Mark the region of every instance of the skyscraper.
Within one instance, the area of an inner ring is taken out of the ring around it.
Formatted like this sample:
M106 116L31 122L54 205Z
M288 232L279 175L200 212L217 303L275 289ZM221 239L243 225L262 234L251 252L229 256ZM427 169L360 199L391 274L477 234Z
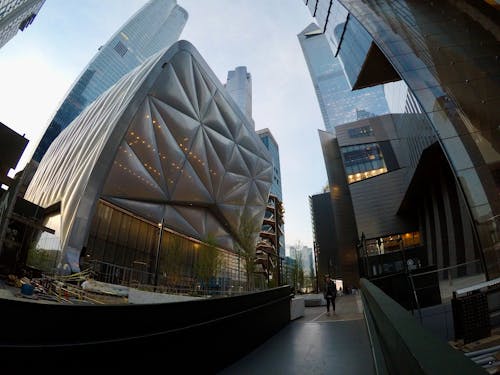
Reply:
M352 91L350 84L345 75L340 59L335 57L325 35L316 24L312 23L297 35L299 40L315 89L326 130L335 133L335 126L358 120L360 112L366 117L389 113L382 86L366 88L361 90Z
M273 166L273 179L270 194L270 204L273 206L270 213L274 216L274 231L277 235L277 240L276 245L278 249L279 256L284 257L285 255L285 246L284 229L282 213L279 211L279 207L274 207L278 201L280 206L283 201L282 194L281 177L280 166L279 149L278 144L269 129L265 128L256 132L266 147L269 151L271 155Z
M279 150L278 144L269 129L265 128L257 131L256 132L271 155L273 167L273 178L259 240L257 244L257 256L256 263L262 266L256 271L263 273L267 278L269 283L271 276L281 280L280 269L281 271L281 258L285 258L285 247L281 180ZM252 125L252 130L255 130L255 123L252 117L252 77L245 66L240 66L228 72L225 88Z
M0 48L3 46L12 38L17 34L18 30L24 31L32 22L43 5L46 0L2 0L0 3Z
M237 104L238 106L249 119L251 123L255 126L252 116L252 77L245 66L240 66L235 68L235 70L229 71L227 77L227 81L225 85L226 89Z
M264 128L256 131L262 141L271 154L274 168L273 173L273 182L270 193L278 197L281 201L283 200L282 195L281 177L280 166L279 148L278 144L273 136L271 132L268 128Z
M177 5L175 0L150 0L127 21L108 41L105 45L100 47L97 53L80 75L71 88L47 128L33 155L35 161L40 161L55 138L91 103L101 94L117 82L120 78L145 61L148 57L161 50L168 47L178 39L188 18L187 12L181 7Z
M406 235L421 246L429 264L437 266L439 278L464 276L480 263L487 280L500 276L499 250L500 238L499 228L500 208L498 196L500 181L500 138L498 134L498 120L500 116L499 91L498 39L491 25L498 23L498 11L487 2L468 2L466 8L454 1L371 1L305 0L332 47L333 54L339 57L351 87L357 89L403 80L407 87L406 99L397 96L401 88L396 85L385 92L393 107L404 116L392 116L394 134L389 138L388 128L375 129L386 120L368 121L369 125L358 122L346 125L332 142L338 144L334 157L346 167L353 167L350 153L365 149L363 159L372 163L374 156L366 152L370 142L391 142L400 168L387 167L380 175L370 176L370 171L358 171L348 183L354 206L359 235L367 235L361 243L367 255L386 253L388 248L374 237L397 233ZM369 217L357 209L371 207L379 222L405 220L404 229L392 225L372 231L361 219ZM390 194L387 188L394 188L397 176L399 187L391 202L383 202L376 193L376 184L384 196ZM382 149L385 162L390 164L390 159ZM355 162L360 168L362 159L357 157ZM396 204L389 215L389 204ZM379 270L366 269L366 273Z

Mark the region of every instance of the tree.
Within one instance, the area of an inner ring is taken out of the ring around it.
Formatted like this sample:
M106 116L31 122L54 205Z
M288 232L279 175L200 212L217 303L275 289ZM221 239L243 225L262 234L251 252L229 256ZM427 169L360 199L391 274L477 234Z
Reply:
M208 287L211 279L216 277L221 267L222 260L218 250L216 246L216 242L215 237L211 234L209 234L203 244L199 248L195 265L195 273L198 280L202 282L205 288Z
M181 282L181 271L183 266L182 262L182 258L183 253L182 248L182 242L180 238L176 236L172 235L167 237L167 247L164 258L162 264L167 286L170 287L177 288Z
M238 239L236 246L240 257L244 262L244 268L247 282L246 284L247 290L253 290L254 286L254 278L256 254L256 246L257 238L260 228L261 223L257 223L254 219L250 218L248 214L243 214L241 217L237 235Z
M302 246L300 239L293 248L293 254L290 254L296 259L293 265L292 278L293 283L293 287L298 291L304 286L304 271L303 267Z

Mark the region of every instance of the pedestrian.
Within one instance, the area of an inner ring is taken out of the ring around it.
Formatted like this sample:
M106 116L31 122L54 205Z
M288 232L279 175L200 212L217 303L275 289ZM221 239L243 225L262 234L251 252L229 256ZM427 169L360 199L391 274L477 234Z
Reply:
M326 299L327 313L328 317L330 314L330 303L332 306L333 312L335 312L335 300L337 295L337 291L335 282L329 277L331 276L327 274L325 277L324 298Z

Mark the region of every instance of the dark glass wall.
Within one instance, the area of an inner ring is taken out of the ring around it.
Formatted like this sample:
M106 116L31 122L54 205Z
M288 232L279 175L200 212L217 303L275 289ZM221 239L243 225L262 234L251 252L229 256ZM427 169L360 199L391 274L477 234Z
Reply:
M368 1L341 0L350 12L370 34L378 46L410 88L426 114L429 127L434 130L459 187L459 192L465 199L469 215L484 254L489 278L499 277L500 265L498 254L499 231L497 223L500 212L500 199L498 193L500 186L499 172L500 168L500 138L498 123L500 116L500 67L498 60L500 45L494 31L499 23L499 13L483 1Z
M213 290L224 291L238 287L246 280L243 261L239 262L237 254L213 246L214 241L207 235L206 242L199 242L171 231L157 224L149 222L104 201L99 201L93 220L87 244L81 263L81 268L92 267L97 272L101 274L100 278L106 281L125 284L134 283L158 285L173 291Z
M334 277L339 277L340 271L340 263L339 259L337 241L335 233L335 226L332 207L330 197L330 192L314 195L310 197L311 212L313 228L314 238L316 245L318 260L318 268L317 273L321 279L326 274L330 274Z

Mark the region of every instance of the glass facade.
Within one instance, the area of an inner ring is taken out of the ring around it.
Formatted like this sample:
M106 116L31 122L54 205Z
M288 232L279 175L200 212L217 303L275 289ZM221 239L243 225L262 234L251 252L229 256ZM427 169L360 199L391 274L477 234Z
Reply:
M360 127L352 128L348 129L348 133L350 138L358 138L362 137L373 136L374 132L372 126L362 126L364 127Z
M123 76L142 63L151 55L169 46L177 40L187 20L187 14L184 9L177 5L175 0L162 1L156 0L151 0L143 7L117 32L110 39L104 46L100 47L98 52L75 82L55 114L37 147L32 158L39 162L55 138L91 103L100 95L119 80Z
M29 250L26 264L30 267L44 271L49 272L53 271L58 265L61 254L60 233L61 235L61 216L59 212L46 217L42 225L55 231L54 233L42 231L37 238L33 241L32 246Z
M350 184L361 180L379 175L388 171L381 149L377 143L368 143L370 144L354 145L341 148L341 151L345 169Z
M238 106L248 118L250 122L254 125L252 115L252 80L251 75L244 66L240 66L231 71L228 72L227 80L225 87Z
M271 155L273 163L273 182L271 186L271 191L270 193L278 197L281 202L283 200L282 193L280 165L279 148L277 143L272 135L268 129L264 129L257 131L257 133L267 149L268 149Z
M278 145L268 128L257 131L257 133L267 149L268 149L271 155L273 163L273 181L271 187L270 194L275 195L279 200L279 201L283 202L281 180L279 149ZM280 256L285 256L285 241L284 234L281 234L279 239L280 245L279 252ZM267 230L270 229L263 225L263 230ZM266 212L266 216L270 213L268 212L270 211ZM284 233L284 224L282 227Z
M484 255L484 261L489 278L500 276L500 265L498 254L498 244L500 236L496 223L500 210L498 195L500 184L500 137L498 131L498 120L500 116L500 84L498 78L500 71L498 60L500 49L497 37L490 26L495 23L498 13L483 2L470 2L466 9L451 1L429 2L398 2L369 0L362 2L346 1L342 2L351 14L349 18L355 18L362 24L389 61L399 73L420 105L427 120L426 126L434 131L440 147L449 162L455 178L460 181L458 188L468 207L469 219L473 224Z
M498 23L498 12L483 2L468 2L466 7L454 1L418 1L342 0L341 4L349 13L340 41L331 36L336 27L330 24L333 14L329 13L324 31L342 62L352 87L390 82L378 61L390 66L403 81L384 86L391 113L415 114L410 117L397 119L396 127L408 167L409 186L402 187L407 197L412 196L416 201L405 200L412 212L405 210L423 225L422 242L427 246L429 259L440 267L454 266L465 267L461 262L473 260L476 245L481 249L483 268L488 279L500 276L499 248L500 236L498 221L500 210L498 195L500 184L500 140L498 122L500 117L499 42L492 25ZM438 159L442 164L436 182L426 179L436 167ZM362 196L361 186L376 185L375 179L365 183L350 185ZM330 4L332 10L337 0L318 0ZM450 238L456 245L447 246ZM428 213L439 212L439 218ZM449 167L450 174L443 173ZM386 165L391 163L385 158Z
M359 22L353 17L349 17L342 40L342 44L339 50L338 55L351 87L354 86L365 61L369 50L372 44L372 39Z
M352 91L345 74L340 60L334 56L326 37L315 24L311 24L298 35L299 40L305 57L318 99L326 130L335 133L335 126L355 121L359 119L360 114L365 117L382 115L388 113L388 108L382 86L374 87Z
M93 219L86 250L82 264L84 268L91 267L101 279L122 284L156 284L164 290L174 292L212 291L217 292L228 292L246 281L243 264L244 260L240 258L240 267L238 271L238 256L234 253L210 245L210 238L204 243L164 228L156 223L146 221L126 211L104 201L100 201Z
M27 27L31 24L46 0L0 0L0 48L16 35L19 30L23 31Z

